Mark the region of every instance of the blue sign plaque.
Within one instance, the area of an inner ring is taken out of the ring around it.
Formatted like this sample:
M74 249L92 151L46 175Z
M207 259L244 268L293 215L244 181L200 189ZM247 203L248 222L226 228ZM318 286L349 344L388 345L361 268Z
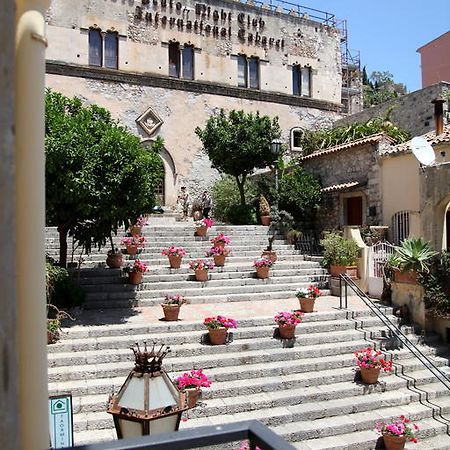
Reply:
M72 398L71 394L66 394L49 397L49 413L50 431L51 449L57 449L72 447L73 445L73 423L72 402Z

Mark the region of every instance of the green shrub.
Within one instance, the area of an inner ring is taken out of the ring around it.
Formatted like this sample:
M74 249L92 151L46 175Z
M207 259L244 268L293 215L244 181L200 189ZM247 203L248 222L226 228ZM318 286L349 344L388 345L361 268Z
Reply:
M63 268L56 266L48 262L46 264L46 280L47 302L59 308L69 308L80 305L83 303L85 295L83 290L76 284L72 280L67 270Z
M356 265L359 249L357 243L351 239L345 239L340 233L334 232L328 232L325 236L319 243L324 247L324 252L322 264L327 267L331 265L346 266L351 266Z
M228 220L231 224L238 225L250 225L257 224L256 209L254 206L248 205L235 204L230 207L228 211Z

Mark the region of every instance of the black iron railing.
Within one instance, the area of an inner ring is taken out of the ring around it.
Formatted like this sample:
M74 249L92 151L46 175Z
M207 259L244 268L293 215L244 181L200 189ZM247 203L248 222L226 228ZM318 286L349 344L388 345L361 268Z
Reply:
M252 420L216 426L210 426L187 429L171 433L166 433L153 436L146 436L141 438L121 440L75 447L78 450L176 450L193 449L241 441L249 441L249 450L255 450L257 446L263 450L296 450L293 446L260 422L255 420Z
M296 238L294 243L295 249L300 251L304 255L317 256L321 256L323 253L323 248L320 244L320 239L314 232L304 231L300 236Z

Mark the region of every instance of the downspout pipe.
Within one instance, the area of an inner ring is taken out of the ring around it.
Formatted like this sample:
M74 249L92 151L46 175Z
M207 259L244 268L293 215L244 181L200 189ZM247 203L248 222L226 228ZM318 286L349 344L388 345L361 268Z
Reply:
M16 173L16 268L17 298L17 335L19 420L18 429L21 450L39 450L49 447L48 395L46 333L45 248L45 155L44 151L45 119L44 99L45 91L45 53L46 45L44 13L50 4L50 0L16 0L15 73L15 151Z

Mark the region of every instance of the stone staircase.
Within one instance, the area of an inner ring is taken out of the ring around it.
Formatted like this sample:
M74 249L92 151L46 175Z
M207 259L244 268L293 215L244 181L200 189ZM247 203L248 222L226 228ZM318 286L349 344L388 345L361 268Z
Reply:
M355 299L348 303L353 312L338 309L336 298L325 296L318 300L317 311L306 315L296 330L296 339L292 341L279 340L273 318L275 312L294 309L298 302L293 297L293 291L312 282L325 282L324 273L316 261L308 261L279 239L275 245L279 258L269 280L256 280L251 263L266 243L267 227L214 227L209 236L221 231L231 236L232 253L223 270L212 270L210 282L195 282L187 269L171 270L160 250L173 244L185 246L189 254L183 261L184 268L191 257L201 257L209 245L209 240L193 239L191 226L183 224L164 229L150 226L144 231L150 244L141 257L152 268L137 291L123 284L119 271L95 266L104 260L104 255L94 254L85 262L93 268L81 272L81 281L88 292L88 306L93 309L84 311L78 321L65 329L60 341L48 347L50 394L72 392L74 408L75 445L115 439L112 418L105 412L108 396L119 389L134 364L129 346L136 342L155 342L169 344L172 350L163 365L172 377L191 369L202 368L213 382L211 388L203 390L203 396L196 408L187 412L180 428L222 424L249 419L258 419L301 449L378 449L375 422L406 415L421 427L419 444L407 444L406 449L450 449L446 422L439 419L438 412L450 418L450 392L405 349L390 350L398 374L383 374L379 383L372 386L362 384L355 369L353 352L371 344L366 339L370 332L374 339L382 337L384 325ZM229 345L208 346L202 322L207 311L228 315L239 320ZM173 292L187 295L192 304L183 306L180 322L165 322L157 320L162 294ZM445 369L449 359L436 355L447 349L421 345L421 350L435 360L436 365ZM53 249L54 230L48 230L49 251ZM386 314L391 315L391 308L384 308ZM130 308L130 303L141 307Z

